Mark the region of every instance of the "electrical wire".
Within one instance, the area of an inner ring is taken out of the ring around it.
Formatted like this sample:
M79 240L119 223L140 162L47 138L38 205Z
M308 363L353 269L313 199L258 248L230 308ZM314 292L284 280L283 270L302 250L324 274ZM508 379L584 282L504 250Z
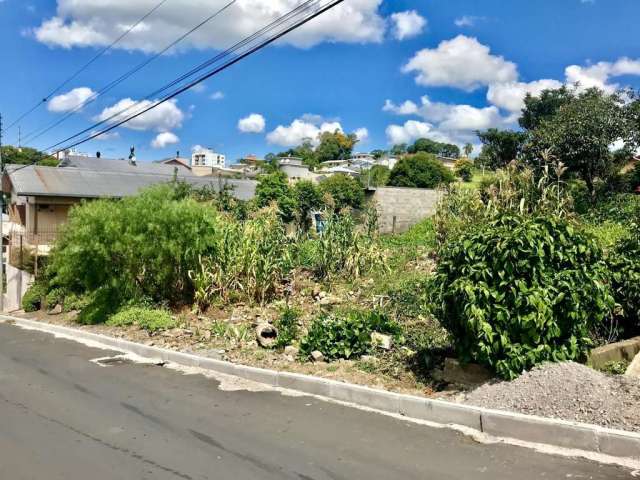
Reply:
M72 109L71 111L67 112L65 116L43 128L33 132L27 135L24 140L26 142L33 142L51 130L62 124L71 117L82 110L88 105L94 102L101 96L108 92L134 75L155 60L176 46L205 25L220 15L239 0L232 0L214 13L172 42L163 49L152 56L132 69L128 71L93 94L87 99Z
M118 118L137 107L145 110L137 113L124 122L116 122L118 126L150 110L167 101L213 75L209 75L205 78L199 79L196 83L192 83L186 88L180 88L178 93L173 93L159 100L155 100L151 106L144 102L166 91L237 51L249 45L257 39L300 15L305 13L314 8L323 12L327 10L327 5L323 8L318 6L319 0L308 0L291 11L243 40L179 77L175 80L148 95L141 101L124 109L77 133L47 148L47 150L53 149L59 146ZM298 23L292 28L287 28L285 32L260 47L261 48L274 41L290 31L315 18L317 14L303 19L303 23ZM240 60L236 59L232 62L228 62L222 67L214 70L216 74ZM107 132L106 131L92 136L93 139ZM112 131L114 127L107 130ZM243 58L249 55L244 55Z
M6 128L5 131L9 130L16 125L42 105L48 102L50 98L75 79L90 66L100 58L111 50L137 27L158 10L162 6L169 0L161 0L160 2L110 44L97 53L93 58L59 85L39 102L33 107L23 114Z

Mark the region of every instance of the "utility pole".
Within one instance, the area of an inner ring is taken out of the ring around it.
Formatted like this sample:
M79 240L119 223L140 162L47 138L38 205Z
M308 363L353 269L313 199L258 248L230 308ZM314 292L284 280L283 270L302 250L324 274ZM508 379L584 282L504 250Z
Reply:
M4 285L5 275L5 260L4 251L5 247L4 240L4 227L3 223L4 217L4 177L5 169L4 160L2 156L2 140L3 130L2 115L0 112L0 314L4 313L5 301L4 303L5 295L5 289Z

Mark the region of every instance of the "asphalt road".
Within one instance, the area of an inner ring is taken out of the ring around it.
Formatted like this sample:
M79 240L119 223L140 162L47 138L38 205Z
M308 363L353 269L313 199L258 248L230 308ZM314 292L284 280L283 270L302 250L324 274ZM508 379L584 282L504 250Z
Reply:
M0 476L1 480L228 479L238 480L275 479L322 480L344 479L515 480L544 479L630 479L631 473L623 468L540 454L531 450L502 445L482 445L456 432L425 427L389 417L325 402L309 397L287 397L275 392L220 392L215 381L199 376L186 376L165 368L125 363L104 368L89 360L115 354L0 323Z

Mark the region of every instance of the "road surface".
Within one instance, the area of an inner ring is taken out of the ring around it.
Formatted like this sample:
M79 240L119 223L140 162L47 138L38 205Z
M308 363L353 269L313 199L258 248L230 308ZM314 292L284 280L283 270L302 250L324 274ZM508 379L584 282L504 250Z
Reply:
M583 460L543 455L527 449L502 445L482 445L458 433L444 429L436 429L311 398L284 396L276 392L219 391L216 381L200 376L186 376L166 368L128 363L103 368L89 360L117 354L0 323L0 480L47 480L230 479L234 480L277 479L317 480L365 479L369 480L422 479L436 480L629 479L631 472L616 466L604 466Z

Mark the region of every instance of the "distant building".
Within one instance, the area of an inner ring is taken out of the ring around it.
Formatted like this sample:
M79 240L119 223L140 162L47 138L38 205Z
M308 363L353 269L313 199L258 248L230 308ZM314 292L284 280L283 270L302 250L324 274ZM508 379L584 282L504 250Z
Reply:
M166 159L158 160L154 161L153 163L157 164L173 166L184 168L191 170L191 159L185 158L180 156L180 152L178 151L175 157L171 157Z
M310 170L309 166L305 165L302 159L297 157L283 157L278 160L280 169L282 171L289 177L289 180L293 182L301 180L309 180L313 181L316 180L317 175Z
M455 167L455 163L459 160L455 158L446 157L438 155L437 158L440 161L448 168L453 171Z
M193 151L191 162L191 168L193 173L197 176L210 176L215 175L218 171L226 168L226 156L213 151L213 150L206 148L199 148Z

